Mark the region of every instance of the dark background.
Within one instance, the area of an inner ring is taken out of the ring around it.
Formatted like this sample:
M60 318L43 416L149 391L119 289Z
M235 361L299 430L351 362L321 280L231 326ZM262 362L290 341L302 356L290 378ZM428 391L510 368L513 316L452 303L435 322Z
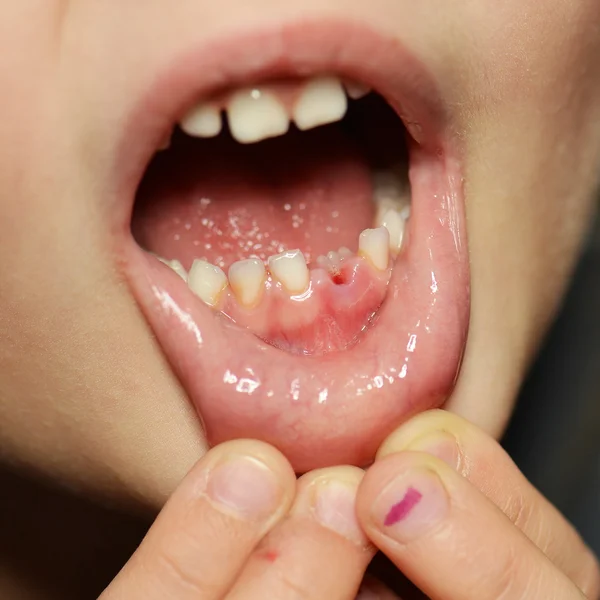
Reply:
M524 386L518 406L504 440L505 446L530 480L572 521L595 551L600 555L600 227L597 227L579 267L562 312ZM148 523L96 505L0 468L0 585L7 600L33 600L95 598L133 551L144 533ZM15 589L5 590L8 580L15 580ZM29 590L26 594L16 589L24 583Z
M600 218L590 240L587 252L583 256L562 311L524 387L510 426L505 436L504 445L530 480L560 509L579 530L598 555L600 555Z

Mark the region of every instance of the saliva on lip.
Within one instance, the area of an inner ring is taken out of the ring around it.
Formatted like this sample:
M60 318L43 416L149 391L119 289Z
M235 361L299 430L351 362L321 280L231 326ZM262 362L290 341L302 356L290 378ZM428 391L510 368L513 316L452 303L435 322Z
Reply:
M189 289L218 314L249 330L267 343L295 354L318 355L347 349L359 341L361 334L368 328L384 299L391 275L394 258L400 249L386 227L365 230L360 236L358 255L344 247L319 257L309 269L301 250L291 250L269 258L266 265L257 257L231 264L227 275L218 267L203 260L196 260L188 275L178 261L163 261L188 282Z

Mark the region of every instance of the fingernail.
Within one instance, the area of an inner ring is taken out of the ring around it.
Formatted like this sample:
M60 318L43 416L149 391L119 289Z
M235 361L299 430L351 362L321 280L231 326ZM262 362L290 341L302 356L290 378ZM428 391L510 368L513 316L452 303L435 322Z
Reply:
M443 461L456 471L460 471L462 460L462 453L455 437L447 432L435 431L423 435L410 442L406 449L408 450L425 452L438 458Z
M211 472L207 486L207 495L218 505L244 518L255 519L263 519L272 514L278 508L282 494L282 488L278 483L274 474L264 463L253 457L241 456L232 458L218 464Z
M359 524L356 514L355 504L356 500L357 485L337 480L318 480L314 483L313 512L316 519L321 525L358 544L367 545L368 541Z
M432 470L424 469L415 469L397 476L381 493L374 504L371 517L376 527L387 536L401 543L407 543L421 536L438 523L445 517L449 507L448 495L439 477Z

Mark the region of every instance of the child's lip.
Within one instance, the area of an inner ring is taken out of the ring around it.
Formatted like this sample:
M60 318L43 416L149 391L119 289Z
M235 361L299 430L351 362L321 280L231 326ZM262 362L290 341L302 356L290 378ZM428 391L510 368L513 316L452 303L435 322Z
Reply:
M469 276L460 167L455 159L458 151L445 131L444 105L429 72L400 42L358 24L341 21L292 23L243 34L237 32L229 38L187 50L175 58L140 102L125 135L115 171L118 197L124 200L116 212L124 271L140 306L203 421L210 444L236 437L262 438L283 449L299 472L334 463L367 464L386 433L412 414L443 404L453 386L465 344L469 313ZM405 269L396 269L378 322L359 345L324 360L295 356L265 345L248 332L226 326L193 297L182 281L149 259L131 238L129 226L135 193L146 166L160 142L189 106L214 89L278 76L310 73L331 72L368 84L389 101L417 139L411 154L412 217Z

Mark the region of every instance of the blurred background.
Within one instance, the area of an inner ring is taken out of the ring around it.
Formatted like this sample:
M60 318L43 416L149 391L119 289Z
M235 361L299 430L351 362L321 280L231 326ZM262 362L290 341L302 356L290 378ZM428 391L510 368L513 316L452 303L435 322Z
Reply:
M589 544L600 554L600 220L589 241L561 313L522 391L521 398L503 443L525 474L575 525ZM0 468L0 581L5 580L8 573L27 583L27 596L17 589L7 591L6 600L31 600L95 598L132 553L148 526L148 521L130 517Z
M539 489L566 515L600 556L600 219L598 219L562 310L530 375L524 386L511 423L502 443L532 483Z

